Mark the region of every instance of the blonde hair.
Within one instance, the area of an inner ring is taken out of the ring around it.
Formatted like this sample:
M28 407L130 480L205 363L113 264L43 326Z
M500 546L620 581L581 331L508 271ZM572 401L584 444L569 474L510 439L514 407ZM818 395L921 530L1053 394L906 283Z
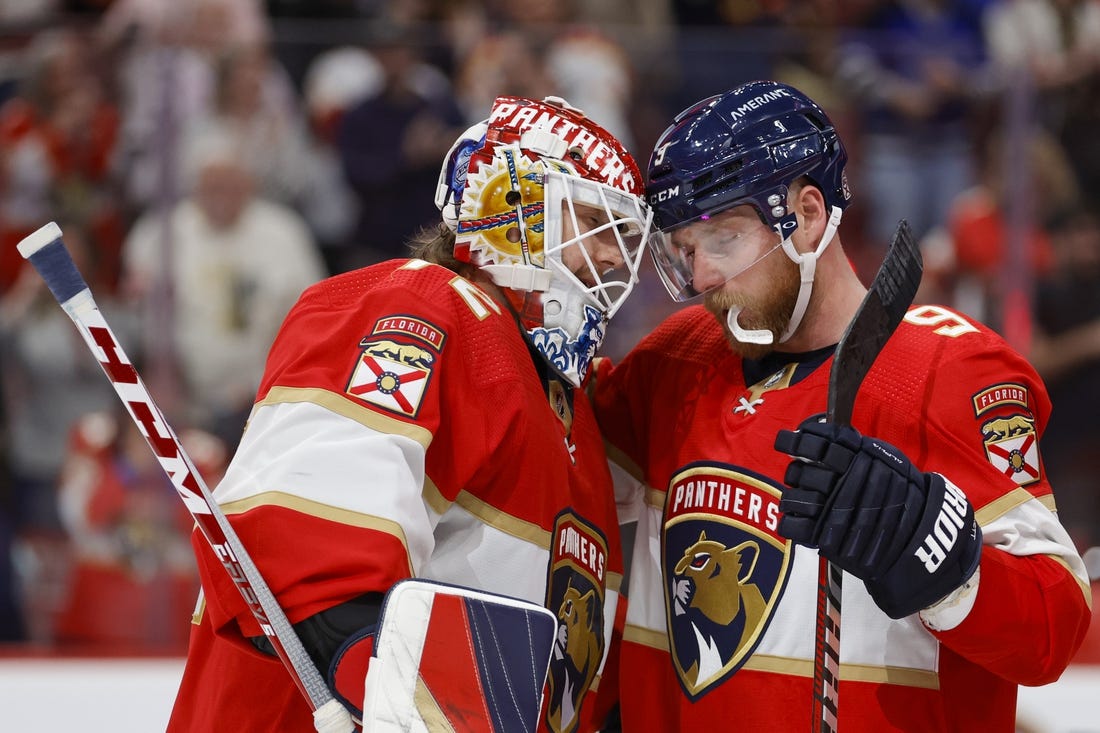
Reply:
M426 226L412 236L408 243L412 257L443 266L469 279L478 269L472 264L458 260L454 254L456 236L454 231L441 222L437 224Z

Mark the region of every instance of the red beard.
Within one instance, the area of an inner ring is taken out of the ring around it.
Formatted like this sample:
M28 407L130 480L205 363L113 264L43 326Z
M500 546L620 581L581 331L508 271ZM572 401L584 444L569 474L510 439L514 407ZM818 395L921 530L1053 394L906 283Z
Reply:
M797 265L785 257L776 274L770 277L771 282L763 297L750 297L738 292L728 292L726 287L718 288L705 295L704 306L720 321L731 349L743 358L757 360L774 351L776 344L757 344L743 342L737 339L727 325L727 314L732 309L740 308L741 312L738 318L738 325L744 330L766 330L772 333L776 341L781 337L789 325L799 293L800 279Z

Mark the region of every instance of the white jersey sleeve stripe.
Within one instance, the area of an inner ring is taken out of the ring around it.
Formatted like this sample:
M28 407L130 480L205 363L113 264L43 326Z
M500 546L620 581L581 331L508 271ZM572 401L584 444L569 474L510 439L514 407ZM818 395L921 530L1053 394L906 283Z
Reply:
M359 404L339 394L319 388L304 388L276 387L271 389L263 401L257 403L253 412L266 405L307 402L315 404L342 416L360 423L379 432L403 436L413 440L426 449L432 440L432 433L425 428L386 416L374 410Z
M346 525L378 530L397 537L407 546L407 542L401 525L391 520L371 515L362 514L305 499L299 496L278 492L264 492L242 500L221 504L220 507L227 516L243 513L260 506L276 506L290 509L303 514L336 522Z
M1027 499L1016 503L1009 509L994 516L990 516L989 505L976 514L983 531L983 543L995 546L999 549L1017 556L1046 555L1068 568L1080 584L1087 601L1092 601L1088 577L1083 561L1075 549L1071 538L1055 514L1042 502L1036 499L1023 489L1017 489L1004 498L1019 499L1021 494Z
M293 508L328 517L336 521L351 520L352 525L365 526L366 517L373 517L381 529L393 527L406 545L414 574L434 551L433 520L423 499L425 446L405 435L382 432L311 401L259 404L253 412L234 459L213 495L222 506L234 506L246 501L260 502L259 497L280 498L283 506L293 498Z

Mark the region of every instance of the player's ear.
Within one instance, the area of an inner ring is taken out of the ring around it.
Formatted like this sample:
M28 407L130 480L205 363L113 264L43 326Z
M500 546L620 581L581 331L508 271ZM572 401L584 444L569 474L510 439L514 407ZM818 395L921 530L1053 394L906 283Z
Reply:
M792 207L797 217L798 228L806 234L812 243L820 240L828 220L828 211L821 189L804 179L793 185L790 196Z

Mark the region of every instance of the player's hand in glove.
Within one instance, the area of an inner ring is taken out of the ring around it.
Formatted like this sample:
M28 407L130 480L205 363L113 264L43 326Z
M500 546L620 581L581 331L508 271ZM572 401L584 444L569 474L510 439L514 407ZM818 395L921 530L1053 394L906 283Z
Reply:
M931 606L964 584L974 574L980 559L982 536L966 494L936 473L921 473L898 448L877 439L863 436L853 428L820 422L818 416L805 420L796 431L779 431L774 447L796 459L788 466L784 480L789 485L780 502L779 534L795 542L818 549L820 554L847 572L863 580L876 605L892 618L901 618Z

